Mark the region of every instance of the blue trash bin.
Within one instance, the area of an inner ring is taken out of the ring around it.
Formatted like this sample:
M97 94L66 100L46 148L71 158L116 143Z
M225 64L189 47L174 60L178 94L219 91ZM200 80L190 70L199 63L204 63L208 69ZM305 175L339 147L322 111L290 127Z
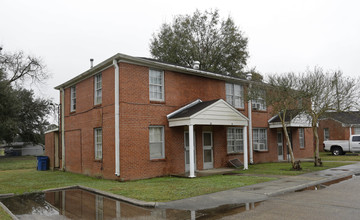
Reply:
M37 156L37 170L42 171L48 170L48 162L49 158L46 156Z

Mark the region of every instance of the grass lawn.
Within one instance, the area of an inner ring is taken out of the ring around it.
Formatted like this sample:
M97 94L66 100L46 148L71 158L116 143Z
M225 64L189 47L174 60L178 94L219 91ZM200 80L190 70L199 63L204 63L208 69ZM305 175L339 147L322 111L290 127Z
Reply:
M311 172L323 170L335 167L351 164L351 162L324 162L322 167L314 167L314 163L312 162L301 162L302 171L297 171L291 170L291 163L287 163L283 162L285 163L264 163L260 164L250 165L248 170L241 170L235 171L236 173L253 174L257 174L278 175L298 175Z
M12 220L12 218L4 211L6 210L3 210L0 206L0 219L3 220Z
M7 170L26 169L32 169L32 168L36 169L37 165L37 160L35 156L22 156L20 157L8 157L4 158L0 157L0 171Z
M181 199L200 195L258 183L272 180L275 178L251 176L229 176L217 175L205 177L200 177L192 179L172 177L165 177L134 181L121 182L99 179L82 175L59 171L39 171L35 170L36 162L34 167L29 170L27 164L24 160L36 161L36 158L19 159L20 160L12 159L12 164L20 169L4 170L0 170L0 194L9 193L13 193L20 194L28 192L35 192L47 189L75 185L81 185L102 190L136 199L147 201L168 201ZM0 159L0 167L9 163L8 158ZM24 167L15 165L19 161Z
M360 156L350 156L351 153L348 153L344 155L336 156L334 156L330 153L332 152L320 152L320 157L322 161L360 161Z

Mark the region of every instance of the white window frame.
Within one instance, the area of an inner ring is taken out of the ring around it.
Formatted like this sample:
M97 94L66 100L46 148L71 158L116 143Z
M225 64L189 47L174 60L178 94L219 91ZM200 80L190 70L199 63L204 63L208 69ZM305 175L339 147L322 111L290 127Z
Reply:
M252 100L252 108L253 110L266 111L267 109L266 103L264 98L266 95L265 91L263 89L262 92L261 90L257 99Z
M304 128L299 128L299 143L300 149L304 149L305 147L305 133Z
M70 89L70 111L73 112L76 110L76 86L72 86Z
M230 104L234 106L236 108L244 108L244 90L243 86L238 84L226 83L225 87L226 91L226 101ZM235 90L238 90L238 92L235 92ZM235 94L236 93L238 94Z
M324 141L326 141L330 139L330 135L329 128L325 128L323 129L324 133Z
M164 159L165 157L165 149L164 132L164 126L149 126L149 150L150 160L159 159ZM152 129L158 129L160 128L161 130L161 136L159 141L155 141L151 139L152 135L151 136ZM161 150L160 155L152 155L152 151L151 149L152 145L159 145L157 144L161 144Z
M253 128L253 149L257 151L268 151L267 140L268 140L267 133L267 129L265 128ZM264 131L264 137L260 137L261 133L261 131Z
M165 94L164 93L164 71L153 69L149 69L149 97L150 101L164 101ZM153 78L157 78L152 75L153 74L157 73L156 74L160 73L160 78L161 76L160 83L160 84L155 82L151 79ZM160 94L161 97L160 98L156 97L155 93L156 94ZM160 91L154 91L154 88L159 88Z
M243 128L239 127L228 127L227 130L227 152L228 154L233 153L243 153L244 146L243 133ZM237 133L240 136L236 136Z
M97 105L102 103L102 73L99 73L94 76L94 104Z
M102 132L102 128L94 128L94 156L95 160L101 160L102 158L102 141L103 137Z
M354 127L354 134L360 134L360 127Z

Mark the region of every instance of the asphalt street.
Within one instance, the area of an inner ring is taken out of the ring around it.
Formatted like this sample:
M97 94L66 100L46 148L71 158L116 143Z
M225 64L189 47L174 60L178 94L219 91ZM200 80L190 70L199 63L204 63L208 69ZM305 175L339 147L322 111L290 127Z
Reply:
M271 197L265 201L257 203L251 203L244 207L226 212L215 214L211 216L207 216L207 219L278 219L343 219L360 219L360 176L353 176L352 178L329 186L317 186L318 190L307 190Z

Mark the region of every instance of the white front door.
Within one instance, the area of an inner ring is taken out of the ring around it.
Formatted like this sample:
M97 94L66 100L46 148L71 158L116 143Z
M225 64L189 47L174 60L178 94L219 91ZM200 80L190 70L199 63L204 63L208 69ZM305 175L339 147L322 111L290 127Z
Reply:
M212 136L212 132L208 131L204 132L203 133L203 139L202 137L203 143L203 168L205 169L209 169L213 168L213 145Z
M284 159L283 152L283 137L282 132L277 132L277 139L278 155L278 160L281 161Z
M185 131L184 136L184 140L185 156L185 172L188 172L190 169L190 165L189 148L189 132L187 131ZM196 171L196 143L195 132L194 135L194 168Z

